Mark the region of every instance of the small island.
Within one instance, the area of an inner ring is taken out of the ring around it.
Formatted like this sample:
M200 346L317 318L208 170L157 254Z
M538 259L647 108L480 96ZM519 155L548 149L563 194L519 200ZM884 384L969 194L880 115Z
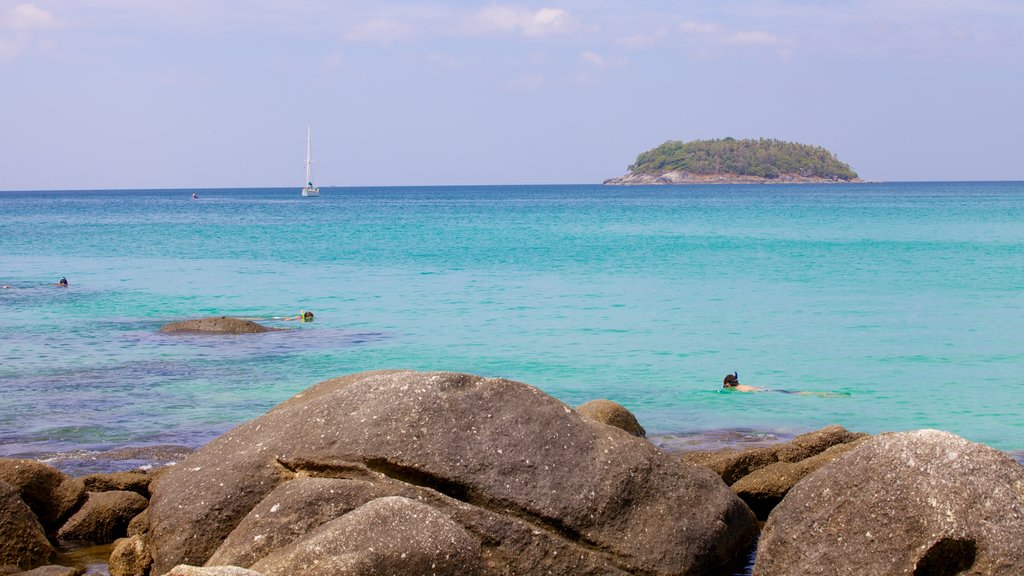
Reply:
M604 185L701 184L822 183L839 183L862 182L848 164L840 161L835 154L821 147L770 139L736 139L728 137L723 139L699 140L688 142L668 141L655 148L639 154L634 164L630 165L628 174L604 181Z

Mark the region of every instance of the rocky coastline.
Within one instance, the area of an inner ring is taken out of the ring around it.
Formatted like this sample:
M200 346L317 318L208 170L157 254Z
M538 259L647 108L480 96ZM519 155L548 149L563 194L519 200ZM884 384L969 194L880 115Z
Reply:
M59 545L110 545L110 576L334 574L724 574L758 542L754 576L785 574L1020 574L1024 568L1024 466L999 451L935 430L869 435L830 426L784 443L748 449L669 453L653 445L634 416L622 405L599 399L573 409L526 383L466 374L393 370L353 374L319 383L207 444L175 465L152 470L72 477L35 460L0 459L0 574L71 576L84 573L82 566L59 566Z
M611 178L603 181L604 185L636 186L641 185L713 185L722 184L726 185L749 184L834 184L857 183L863 182L860 178L847 179L806 176L798 174L781 174L775 177L766 177L726 173L698 174L675 170L656 173L631 173L623 176Z

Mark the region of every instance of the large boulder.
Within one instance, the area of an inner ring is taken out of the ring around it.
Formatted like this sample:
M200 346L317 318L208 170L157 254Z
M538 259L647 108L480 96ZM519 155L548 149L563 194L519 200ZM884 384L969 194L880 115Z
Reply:
M179 564L229 563L249 568L268 558L277 558L327 524L344 531L346 524L333 524L379 498L401 495L431 507L463 528L481 548L484 573L701 574L741 552L757 531L752 512L709 470L684 463L624 431L583 418L564 404L525 383L460 374L383 371L352 375L322 382L215 440L158 478L152 487L148 540L154 560L153 573L162 574ZM364 540L387 542L387 533L368 528ZM294 530L278 516L302 519ZM334 497L320 497L334 489Z
M787 574L843 576L869 574L943 575L966 574L1019 576L1024 565L1024 468L1007 455L945 432L926 430L914 432L885 434L868 440L797 483L769 517L758 546L754 576Z
M394 496L375 499L349 513L323 524L294 543L271 554L254 564L252 569L268 576L285 576L298 573L308 576L333 576L337 574L356 576L371 576L379 574L430 574L436 576L472 576L480 574L482 566L480 543L462 527L438 509L403 497Z
M223 334L245 334L269 332L275 330L251 321L225 316L185 320L170 323L161 327L159 331L163 333L200 333Z
M22 501L30 507L47 532L55 531L85 498L85 490L82 481L68 476L56 469L38 461L25 459L10 459L2 458L0 462L0 478L18 490Z
M645 430L630 411L621 405L613 401L604 399L596 399L579 406L576 410L584 417L619 428L635 436L642 437L646 436Z
M46 563L56 552L47 539L42 526L33 512L22 500L18 490L7 482L0 480L0 566L11 565L26 569Z
M62 541L102 544L111 543L117 539L127 535L127 528L131 520L148 507L148 499L134 492L128 491L108 491L106 492L89 492L86 501L81 507L57 532L57 538Z

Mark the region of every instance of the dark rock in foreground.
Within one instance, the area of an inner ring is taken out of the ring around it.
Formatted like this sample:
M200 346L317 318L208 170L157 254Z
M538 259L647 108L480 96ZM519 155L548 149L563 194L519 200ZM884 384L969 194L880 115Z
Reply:
M799 482L771 514L760 539L754 576L786 574L845 576L872 574L942 575L967 574L1016 576L1024 571L1024 468L1005 454L945 432L925 430L915 432L883 434L866 441Z
M154 481L147 540L154 561L153 574L163 574L176 565L228 564L267 567L266 575L299 573L303 549L316 546L323 531L351 534L363 529L359 542L381 542L387 554L361 557L359 575L377 567L386 571L398 552L378 506L440 526L452 553L472 566L475 558L485 573L524 574L703 574L733 557L749 543L757 530L752 513L710 470L684 463L626 432L584 418L559 401L530 386L503 379L489 379L463 374L386 371L358 374L322 382L217 439ZM432 544L406 538L409 558L419 558ZM347 554L343 542L331 554ZM408 520L402 520L400 530L408 530Z
M160 333L200 333L223 334L245 334L269 332L274 330L251 321L223 316L180 321L167 324L160 328Z

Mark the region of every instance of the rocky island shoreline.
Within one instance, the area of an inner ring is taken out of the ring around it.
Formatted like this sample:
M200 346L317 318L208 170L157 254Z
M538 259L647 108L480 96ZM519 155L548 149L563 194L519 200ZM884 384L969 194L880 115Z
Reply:
M534 387L514 381L463 374L395 370L360 373L321 382L207 444L177 464L148 472L126 472L73 478L35 460L0 460L0 574L80 575L83 568L54 566L55 544L112 544L109 575L446 574L732 574L757 541L755 574L1019 574L1024 564L1024 466L998 451L945 432L928 430L870 436L831 426L778 445L750 449L671 454L645 440L643 428L626 408L603 399L573 409Z

